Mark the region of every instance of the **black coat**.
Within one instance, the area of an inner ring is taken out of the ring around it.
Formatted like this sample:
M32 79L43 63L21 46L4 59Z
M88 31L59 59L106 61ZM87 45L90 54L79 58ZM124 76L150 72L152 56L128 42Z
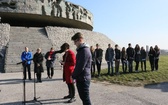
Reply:
M134 49L132 47L128 47L126 51L127 55L128 62L130 60L132 60L134 59Z
M51 52L47 52L45 56L46 62L46 66L49 67L54 67L54 65L56 57L56 53L54 51L52 54L50 58L51 58L51 60L47 60L49 56L49 53Z
M103 50L99 48L100 49L95 49L95 58L96 60L101 62L102 60L103 54Z
M34 67L34 72L37 73L37 70L41 70L39 71L44 72L43 65L43 55L40 53L35 53L33 57ZM38 65L39 63L39 67Z

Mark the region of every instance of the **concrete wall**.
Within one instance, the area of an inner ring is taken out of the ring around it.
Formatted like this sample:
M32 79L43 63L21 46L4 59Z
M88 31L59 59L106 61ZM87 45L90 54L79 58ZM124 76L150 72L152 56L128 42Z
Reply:
M6 47L9 41L10 31L10 25L6 24L1 24L0 22L0 53L3 57L4 55L3 59L1 56L0 59L0 72L3 72L4 68L4 58L5 60Z
M107 48L109 43L111 44L114 49L115 43L105 35L101 33L85 30L72 28L55 27L46 27L46 31L49 39L52 41L53 45L56 50L60 49L60 46L64 43L66 42L70 44L70 49L72 49L75 53L76 51L76 47L72 41L71 42L71 37L77 32L81 32L84 36L84 38L85 42L91 46L94 46L92 47L96 48L96 43L98 43L103 50L103 63L105 63L105 52Z

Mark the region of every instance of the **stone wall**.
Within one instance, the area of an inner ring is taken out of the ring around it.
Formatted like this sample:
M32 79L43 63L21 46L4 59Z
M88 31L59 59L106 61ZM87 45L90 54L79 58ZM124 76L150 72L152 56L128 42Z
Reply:
M70 44L70 49L72 49L75 53L76 51L76 47L72 41L71 42L71 37L77 32L81 32L84 36L84 38L85 42L91 46L93 46L95 49L96 47L97 42L103 50L103 64L105 61L105 52L107 48L109 43L111 44L114 49L115 43L105 35L101 33L85 30L72 28L55 27L46 27L46 31L49 39L52 41L54 48L56 48L55 50L61 49L60 48L60 46L64 43L66 42Z
M6 24L1 24L0 22L0 57L1 55L0 60L0 72L3 72L4 68L4 59L5 61L4 57L5 59L6 47L9 41L10 29L10 25Z

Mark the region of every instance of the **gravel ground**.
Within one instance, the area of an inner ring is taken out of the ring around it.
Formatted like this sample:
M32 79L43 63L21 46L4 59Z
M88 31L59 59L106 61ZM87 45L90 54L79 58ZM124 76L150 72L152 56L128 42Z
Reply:
M90 90L90 95L92 103L92 105L168 105L168 99L167 101L168 93L168 83L163 83L155 85L149 85L142 87L134 87L122 86L114 84L110 84L105 82L96 82L92 81L91 83ZM42 78L42 83L37 83L35 84L36 94L34 94L34 82L34 78L32 78L33 80L25 80L26 86L25 85L26 91L26 105L37 105L41 103L45 105L62 105L66 104L73 105L82 105L81 101L78 95L78 93L76 90L76 101L72 103L71 104L67 103L67 99L62 99L64 96L68 94L68 91L67 86L62 80L62 70L57 70L53 71L55 72L53 79L47 79L46 71L43 73ZM19 73L0 73L0 105L22 105L24 101L23 94L23 82L22 78L23 78L22 72L17 72ZM34 97L37 98L37 101L34 101ZM32 77L34 77L34 75L32 71Z

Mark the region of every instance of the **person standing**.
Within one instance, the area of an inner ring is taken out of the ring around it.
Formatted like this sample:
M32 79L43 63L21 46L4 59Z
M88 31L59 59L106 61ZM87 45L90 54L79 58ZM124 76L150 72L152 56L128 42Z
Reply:
M145 50L142 46L141 49L141 66L142 72L144 70L146 73L146 55L147 55Z
M44 73L43 66L43 56L41 52L41 50L42 49L38 48L36 53L35 53L33 57L34 67L34 72L35 74L36 72L37 82L42 82L41 78L42 74L43 71Z
M154 48L151 46L149 52L148 51L149 60L151 68L151 71L154 71L154 64L155 52Z
M101 66L103 54L103 50L100 48L99 47L98 43L97 45L96 43L95 55L96 63L98 74L98 78L100 76L101 72Z
M115 48L115 72L117 76L119 73L119 68L121 56L120 54L121 54L120 50L118 49L118 45L116 43Z
M53 47L51 47L50 51L46 53L45 57L46 61L47 73L48 77L47 78L53 79L52 78L54 74L54 65L56 57L54 51Z
M113 66L114 55L114 51L112 47L111 48L111 44L108 44L108 47L105 54L105 59L107 63L108 67L108 73L106 74L110 75L114 75ZM111 73L110 71L111 68Z
M154 49L155 51L155 58L154 63L155 61L155 70L158 70L158 65L160 53L160 50L156 44Z
M48 77L46 77L52 79L52 78L54 74L54 65L56 58L56 54L58 53L62 53L63 51L62 50L54 51L54 48L52 47L51 46L50 51L48 51L45 55L46 62L47 72Z
M123 47L121 53L121 57L122 67L123 73L126 73L127 69L127 57L125 47Z
M134 54L134 50L131 45L131 42L130 44L129 42L128 47L126 50L128 63L129 72L132 73L133 71L133 64Z
M141 60L141 56L140 47L137 43L134 50L135 52L134 60L136 64L135 67L135 72L139 72L138 67L139 69L139 63Z
M75 96L75 89L74 82L72 78L72 73L74 72L74 68L76 63L76 59L75 55L73 51L69 49L69 45L68 43L64 43L61 47L62 51L65 52L63 56L63 61L61 63L63 66L63 81L65 81L67 85L69 92L69 94L63 98L65 99L70 98L70 100L68 100L68 103L72 103L72 102L76 101Z
M90 48L90 49L92 57L91 72L91 76L94 77L95 75L95 51L92 45Z
M76 34L71 37L71 40L75 42L73 43L77 46L76 63L75 68L73 74L72 73L72 78L76 80L76 84L77 88L80 98L82 101L83 105L91 105L89 89L90 85L91 77L91 70L90 72L91 68L92 58L89 46L85 43L84 44L84 39L82 34L79 32L76 33Z
M21 57L23 69L24 78L22 79L26 79L26 71L28 71L28 76L29 80L33 80L31 78L31 64L32 56L32 52L29 51L28 47L25 47L25 51L22 52Z

